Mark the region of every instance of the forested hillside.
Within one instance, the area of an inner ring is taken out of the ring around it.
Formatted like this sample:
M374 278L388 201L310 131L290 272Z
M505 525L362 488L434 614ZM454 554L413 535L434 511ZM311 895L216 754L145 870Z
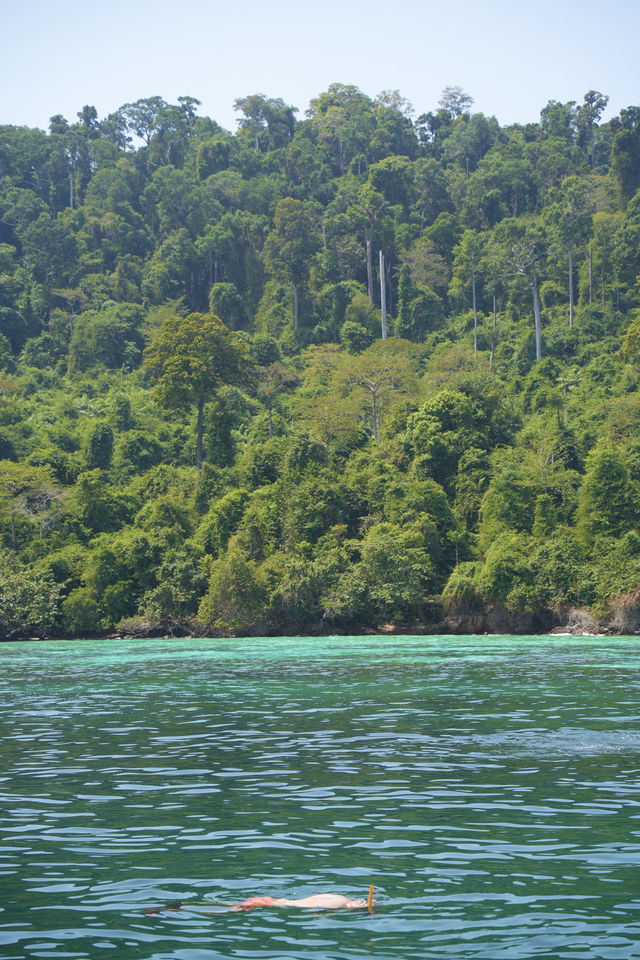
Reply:
M0 633L3 637L192 629L227 634L439 629L446 616L452 629L546 629L585 609L613 629L636 629L640 614L640 106L603 122L607 97L589 90L582 103L549 102L536 123L506 127L478 112L461 88L447 88L435 109L418 116L396 90L371 99L355 87L335 83L301 114L292 106L257 94L237 101L239 127L234 135L198 113L199 101L187 96L170 105L158 97L131 102L103 120L87 105L72 122L55 115L48 131L0 126Z

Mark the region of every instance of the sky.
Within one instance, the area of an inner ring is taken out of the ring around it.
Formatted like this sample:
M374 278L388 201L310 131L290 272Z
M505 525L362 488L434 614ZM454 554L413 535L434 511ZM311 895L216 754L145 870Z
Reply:
M412 103L417 114L436 109L444 87L457 84L474 98L474 110L496 116L501 124L534 122L549 100L582 102L585 92L595 88L611 98L604 120L629 105L640 105L640 0L440 0L324 0L309 5L302 0L153 0L0 0L0 27L3 38L0 66L0 123L47 128L50 116L61 113L72 123L85 103L95 106L101 118L128 102L157 95L174 104L181 94L201 100L199 112L235 132L238 115L233 101L257 92L299 108L301 118L310 101L335 82L354 85L373 98L383 90L397 90Z

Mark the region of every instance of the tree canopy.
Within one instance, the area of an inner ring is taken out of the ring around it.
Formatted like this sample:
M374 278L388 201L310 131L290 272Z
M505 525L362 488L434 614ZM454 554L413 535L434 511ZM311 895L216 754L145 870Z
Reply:
M640 106L609 116L607 94L589 89L582 100L542 104L538 122L506 125L474 109L472 95L452 84L435 103L410 105L397 89L372 97L353 85L333 83L303 110L258 92L237 98L238 129L231 133L201 112L195 97L133 99L105 118L87 104L71 120L55 114L47 132L6 125L0 127L0 630L4 635L105 633L112 630L207 629L218 633L441 628L445 615L452 627L490 629L497 616L509 616L514 629L547 628L584 606L608 629L616 629L618 612L640 606Z
M184 317L173 315L165 318L159 331L145 351L144 361L151 383L155 385L158 401L169 408L184 409L194 402L197 407L197 467L201 470L202 462L203 415L205 402L213 398L222 384L242 384L246 379L248 367L248 356L243 344L238 342L219 319L212 315L192 313Z

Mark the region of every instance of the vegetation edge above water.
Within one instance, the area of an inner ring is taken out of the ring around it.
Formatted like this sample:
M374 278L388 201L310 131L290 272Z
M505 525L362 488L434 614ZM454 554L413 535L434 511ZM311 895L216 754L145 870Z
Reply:
M293 106L258 95L238 99L239 129L234 135L198 112L195 98L136 100L103 120L87 105L73 122L53 116L48 132L2 125L0 164L0 635L6 638L188 630L192 622L219 636L419 628L433 632L540 632L553 629L632 633L640 626L640 107L630 107L604 123L607 97L592 89L580 104L549 101L535 124L505 126L472 109L472 99L458 87L446 88L436 109L417 115L396 90L372 99L353 86L333 83L298 120Z

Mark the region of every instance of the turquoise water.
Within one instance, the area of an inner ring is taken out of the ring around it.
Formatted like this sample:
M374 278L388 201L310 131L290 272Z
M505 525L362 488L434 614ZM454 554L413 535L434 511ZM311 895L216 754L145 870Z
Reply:
M640 958L640 638L340 638L120 641L0 645L0 720L3 726L0 789L0 955L6 960L41 958L328 960L371 958L598 958ZM372 881L382 906L374 913L279 910L212 914L200 913L194 901L234 902L256 893L291 897L329 891L365 896ZM193 908L151 916L144 909L184 899Z

